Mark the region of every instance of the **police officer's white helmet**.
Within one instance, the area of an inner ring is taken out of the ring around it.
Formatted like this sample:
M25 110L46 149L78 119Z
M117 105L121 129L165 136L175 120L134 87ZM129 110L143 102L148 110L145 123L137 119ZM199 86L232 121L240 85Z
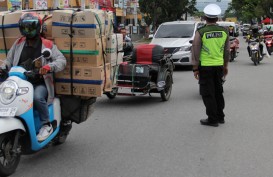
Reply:
M221 13L221 8L216 4L210 4L206 6L203 11L206 17L211 18L217 18Z

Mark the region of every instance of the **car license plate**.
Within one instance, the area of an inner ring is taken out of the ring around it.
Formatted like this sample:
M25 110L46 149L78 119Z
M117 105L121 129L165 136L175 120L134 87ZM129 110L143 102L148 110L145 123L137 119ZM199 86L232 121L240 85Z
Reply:
M144 67L140 66L136 66L136 73L142 73L140 74L144 73Z
M0 117L14 117L17 111L17 108L16 107L12 107L10 108L0 108Z

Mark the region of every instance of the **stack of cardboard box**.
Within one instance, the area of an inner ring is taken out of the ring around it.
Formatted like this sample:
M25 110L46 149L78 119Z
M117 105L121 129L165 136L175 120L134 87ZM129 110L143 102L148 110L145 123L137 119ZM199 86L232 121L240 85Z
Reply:
M121 34L110 34L112 35L108 35L107 38L106 48L107 62L108 62L113 66L119 65L122 61L123 63L123 35Z
M18 26L18 22L21 16L22 12L20 11L13 12L9 12L5 11L0 13L0 60L2 60L6 58L6 53L12 46L17 39L21 36Z
M62 94L71 95L73 90L73 95L94 97L98 97L102 96L103 92L111 89L110 71L111 71L110 63L107 63L106 58L103 53L105 50L106 45L105 32L105 15L104 11L98 10L92 10L88 9L83 11L59 10L53 12L52 25L52 33L55 43L60 51L64 54L67 60L67 65L65 70L56 74L56 90L57 94Z
M106 16L106 18L105 25L106 23L105 31L106 39L107 41L106 46L107 62L111 63L111 66L115 66L121 63L122 62L123 54L122 49L123 51L123 38L122 34L114 34L113 28L114 18L113 12L105 12Z
M88 9L83 11L65 10L55 10L51 14L43 12L39 14L42 20L43 18L43 36L48 39L53 40L59 50L63 53L67 60L67 65L64 71L56 73L56 93L59 94L71 95L73 89L73 95L93 97L100 97L104 92L111 91L113 82L115 77L113 72L122 61L123 54L122 50L123 42L122 34L114 34L113 29L113 12L108 12L101 10ZM22 14L21 10L16 12L0 12L0 60L6 59L6 53L17 39L21 36L18 26L18 22Z

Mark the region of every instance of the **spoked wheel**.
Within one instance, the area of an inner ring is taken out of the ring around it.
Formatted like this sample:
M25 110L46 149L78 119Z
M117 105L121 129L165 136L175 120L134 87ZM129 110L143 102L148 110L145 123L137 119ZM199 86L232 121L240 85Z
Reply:
M116 97L118 90L118 88L112 88L111 92L107 92L105 93L108 98L110 99L114 99Z
M0 176L8 176L14 173L19 163L20 159L20 153L14 152L13 153L12 147L13 149L14 137L15 137L13 133L6 133L1 135L0 136Z
M172 88L172 83L173 85L172 80L172 76L170 72L167 72L165 83L166 84L164 90L163 90L160 92L162 100L162 101L166 101L169 100L171 94Z

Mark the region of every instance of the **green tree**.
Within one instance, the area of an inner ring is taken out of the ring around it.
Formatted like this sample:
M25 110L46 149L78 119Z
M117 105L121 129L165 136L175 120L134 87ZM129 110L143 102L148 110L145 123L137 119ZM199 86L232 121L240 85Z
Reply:
M148 26L152 24L153 24L155 30L161 23L168 21L172 21L180 19L183 14L193 14L198 10L195 8L196 2L196 0L139 0L140 11L145 14L144 17L145 22Z
M251 22L251 20L256 19L254 18L260 19L260 17L269 17L273 18L273 14L271 13L270 12L270 6L273 10L273 1L271 0L232 0L232 1L229 5L228 10L227 8L226 14L228 14L232 12L235 16L239 17L240 20L247 22Z

